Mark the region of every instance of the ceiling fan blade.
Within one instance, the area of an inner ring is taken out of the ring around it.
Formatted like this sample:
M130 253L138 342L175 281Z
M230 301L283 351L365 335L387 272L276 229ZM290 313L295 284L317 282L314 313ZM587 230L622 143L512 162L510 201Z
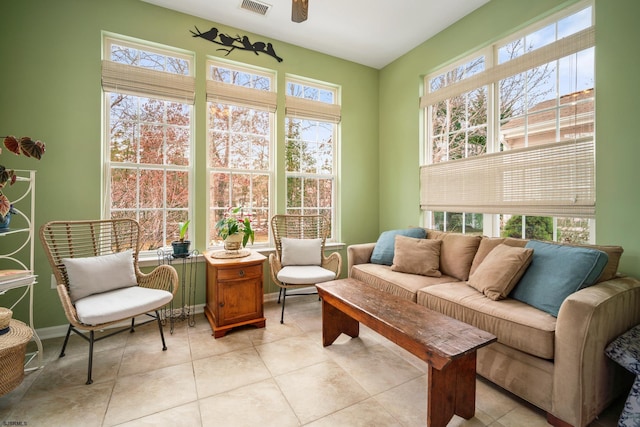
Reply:
M302 22L307 20L308 14L308 0L292 0L292 21L298 23Z

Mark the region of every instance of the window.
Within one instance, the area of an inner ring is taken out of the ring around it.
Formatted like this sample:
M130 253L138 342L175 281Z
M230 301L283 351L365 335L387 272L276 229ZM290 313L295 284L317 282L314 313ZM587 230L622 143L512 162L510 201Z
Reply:
M151 251L167 246L178 237L180 223L195 217L195 200L207 216L205 237L207 247L221 244L214 226L231 207L241 207L243 215L250 215L257 245L270 243L269 220L275 212L275 198L280 196L287 213L327 215L335 225L339 123L340 119L339 90L338 86L286 76L284 151L276 152L275 135L275 116L277 104L276 75L274 71L237 63L220 58L209 58L206 63L206 123L201 124L206 133L206 159L195 162L194 103L195 99L194 54L164 46L105 33L102 67L102 82L105 109L104 218L133 218L140 222L143 232L143 250ZM195 198L195 170L200 167L206 168L207 189L206 198ZM284 165L285 186L276 189L275 165Z
M500 42L458 63L425 77L426 92L420 104L425 109L427 129L425 165L421 167L421 204L427 214L427 225L435 228L477 232L479 228L485 234L580 242L592 240L595 210L594 20L592 4L583 2Z
M335 237L335 209L337 170L337 150L338 124L340 120L340 110L337 87L288 77L286 85L285 151L286 200L286 213L291 214L316 214L325 215L331 219L332 227L332 237Z
M219 240L216 233L215 224L225 213L229 207L243 207L243 214L252 216L252 227L255 231L255 243L265 243L269 241L269 222L272 203L273 161L273 133L274 113L276 109L275 77L273 73L211 60L208 64L207 88L208 128L209 214L209 241L212 246Z
M102 80L106 113L105 132L106 167L104 168L106 185L104 215L108 218L131 218L139 221L143 231L142 250L153 250L167 245L178 236L178 223L190 218L191 179L192 173L191 149L192 143L192 115L195 85L192 75L192 55L108 37L105 38L102 68Z

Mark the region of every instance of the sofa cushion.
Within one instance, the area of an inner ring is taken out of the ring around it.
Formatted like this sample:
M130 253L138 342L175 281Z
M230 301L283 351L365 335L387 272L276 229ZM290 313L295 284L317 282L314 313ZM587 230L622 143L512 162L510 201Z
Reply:
M569 295L578 290L596 283L608 261L607 253L594 249L532 240L527 243L526 247L534 249L533 258L531 264L510 295L513 298L533 306L557 317L561 304Z
M427 276L440 277L441 273L439 269L440 251L442 240L419 239L398 235L395 238L395 251L391 270L407 273L417 274Z
M432 277L393 271L390 266L369 263L367 264L359 264L352 266L350 277L361 281L375 288L407 300L416 301L416 294L418 289L437 284L457 281L457 279L443 275L440 277Z
M393 230L389 230L381 233L377 241L371 256L371 262L375 264L389 265L389 266L393 264L395 241L395 236L400 235L417 238L425 238L426 234L425 229L416 227L417 228L412 228Z
M556 322L556 318L544 312L522 302L509 298L499 301L491 300L476 290L460 282L434 285L420 289L417 293L417 303L491 333L498 337L498 342L538 357L549 359L554 358L554 346Z
M515 247L524 247L529 240L514 238L495 238L483 236L473 260L470 270L470 274L473 274L488 254L497 246L501 244L504 244Z
M471 265L483 237L476 235L467 235L459 233L453 233L435 232L430 230L428 233L429 238L434 238L442 241L440 257L440 270L442 274L450 276L465 282L468 278Z
M493 300L505 299L518 282L531 262L534 249L513 247L503 243L495 247L486 257L476 270L469 277L468 284L485 295Z
M576 246L590 248L599 250L605 252L608 256L608 261L606 265L596 283L612 279L616 277L619 263L621 257L623 253L623 249L621 246L609 245L601 245L579 244L574 245Z

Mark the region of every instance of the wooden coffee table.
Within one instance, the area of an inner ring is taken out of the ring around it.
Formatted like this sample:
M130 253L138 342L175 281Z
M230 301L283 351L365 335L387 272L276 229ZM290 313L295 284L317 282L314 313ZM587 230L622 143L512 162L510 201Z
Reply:
M360 322L428 363L427 392L427 427L444 427L455 414L467 419L473 418L475 411L476 378L476 350L497 340L494 335L415 303L376 289L357 280L349 278L316 284L322 301L323 345L329 347L342 333L355 338L359 333Z

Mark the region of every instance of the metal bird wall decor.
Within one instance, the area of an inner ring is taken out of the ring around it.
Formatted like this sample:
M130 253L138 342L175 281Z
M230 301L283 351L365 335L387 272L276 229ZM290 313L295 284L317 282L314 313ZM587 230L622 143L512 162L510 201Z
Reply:
M257 55L263 53L275 58L278 62L282 62L284 60L277 55L272 44L259 41L252 44L247 35L243 36L237 35L234 38L227 34L219 32L218 28L212 27L210 30L203 33L195 26L196 31L190 30L194 38L195 37L200 37L224 47L216 50L228 52L224 56L228 56L232 51L236 49L254 52Z

